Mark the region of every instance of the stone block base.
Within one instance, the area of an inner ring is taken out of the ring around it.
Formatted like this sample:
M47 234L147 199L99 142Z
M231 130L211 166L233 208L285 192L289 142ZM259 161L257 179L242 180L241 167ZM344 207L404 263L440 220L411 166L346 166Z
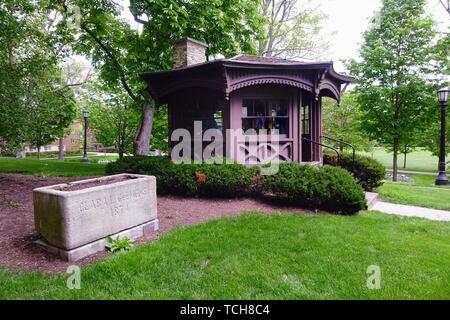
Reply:
M106 238L104 238L93 242L75 249L69 250L65 250L51 245L44 240L35 241L35 244L52 254L59 256L62 260L70 262L75 262L80 260L86 257L105 250L106 246ZM149 222L123 231L118 233L110 236L114 239L128 237L131 241L136 239L147 235L158 230L159 230L159 223L158 218L154 220Z

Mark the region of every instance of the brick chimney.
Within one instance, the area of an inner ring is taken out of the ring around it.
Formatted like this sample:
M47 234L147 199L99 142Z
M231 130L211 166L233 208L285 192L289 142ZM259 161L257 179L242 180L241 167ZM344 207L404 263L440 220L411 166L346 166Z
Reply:
M197 64L206 62L206 48L209 46L205 43L187 37L182 39L181 39L174 42L173 51L173 69L177 69Z

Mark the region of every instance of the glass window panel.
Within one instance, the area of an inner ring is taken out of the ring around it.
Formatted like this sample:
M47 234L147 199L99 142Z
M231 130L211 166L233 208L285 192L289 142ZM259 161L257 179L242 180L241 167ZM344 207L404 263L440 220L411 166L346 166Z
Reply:
M267 116L266 109L266 101L264 100L255 100L254 107L254 112L253 116Z
M252 129L254 130L256 126L255 127L255 123L256 119L252 118L244 118L242 121L242 128L244 132L248 132L247 131Z
M280 117L280 116L284 117L289 115L288 114L287 100L273 100L271 101L272 111L272 116L276 117Z
M267 134L274 134L274 130L277 130L278 134L283 135L289 135L289 119L288 108L289 102L285 99L244 99L242 107L242 128L246 133L249 130L253 130L253 134L258 134L267 129Z
M289 132L289 123L288 118L275 118L274 121L274 129L278 130L278 134L283 135L287 135Z
M242 115L243 117L252 116L253 114L253 100L248 99L244 99L243 102L242 111Z
M214 113L215 128L218 129L222 129L223 127L223 119L222 112L223 111L219 110Z
M303 129L302 130L303 134L310 134L310 107L308 106L303 106L302 109L302 125Z

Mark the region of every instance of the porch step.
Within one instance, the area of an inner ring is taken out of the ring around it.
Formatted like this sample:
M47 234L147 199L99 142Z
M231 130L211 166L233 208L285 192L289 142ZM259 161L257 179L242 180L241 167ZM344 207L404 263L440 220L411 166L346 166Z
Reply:
M365 194L367 202L367 210L371 210L376 204L380 199L378 194L376 193L370 192L366 192Z

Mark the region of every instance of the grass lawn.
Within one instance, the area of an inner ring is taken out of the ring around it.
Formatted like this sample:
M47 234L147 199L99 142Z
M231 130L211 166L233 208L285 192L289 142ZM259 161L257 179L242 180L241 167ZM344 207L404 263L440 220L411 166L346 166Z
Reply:
M93 163L69 162L65 162L54 160L17 159L15 158L0 158L0 172L5 173L13 173L30 174L40 176L64 176L68 177L89 176L101 176L105 174L105 165Z
M0 299L448 299L450 295L450 223L383 215L375 212L371 212L352 217L332 216L311 216L246 214L240 217L226 218L187 228L180 228L153 243L137 248L130 253L115 255L90 267L81 268L81 290L67 290L66 283L68 275L62 274L50 276L36 273L22 274L4 270L0 272ZM368 267L374 265L381 267L381 290L369 290L366 285Z
M120 156L106 155L88 154L88 158L90 162L97 163L102 160L114 161L120 158L118 157ZM82 159L83 155L78 155L72 156L74 155L70 155L65 157L64 161L69 162L78 162ZM52 160L59 161L56 155L54 158L51 158L41 157L41 160L47 161L48 160ZM27 156L26 160L27 159L32 160L38 160L37 156Z
M434 184L436 177L424 175L408 175L416 180L415 183L403 183L385 182L383 186L379 187L377 191L380 195L383 201L400 204L413 205L423 207L446 210L450 210L450 187L436 187Z
M437 172L438 168L438 157L433 156L430 152L422 150L417 150L407 155L407 167L403 169L403 163L404 159L403 155L399 155L398 164L400 170L414 171L433 172ZM387 168L392 168L393 157L392 153L388 153L384 148L375 148L373 152L365 153L361 153L374 158L379 161Z
M110 156L88 155L88 160L93 163L97 163L100 161L115 161L119 159L119 157L117 156ZM78 157L73 157L67 158L63 161L70 162L80 162L80 161L82 158L82 156Z

